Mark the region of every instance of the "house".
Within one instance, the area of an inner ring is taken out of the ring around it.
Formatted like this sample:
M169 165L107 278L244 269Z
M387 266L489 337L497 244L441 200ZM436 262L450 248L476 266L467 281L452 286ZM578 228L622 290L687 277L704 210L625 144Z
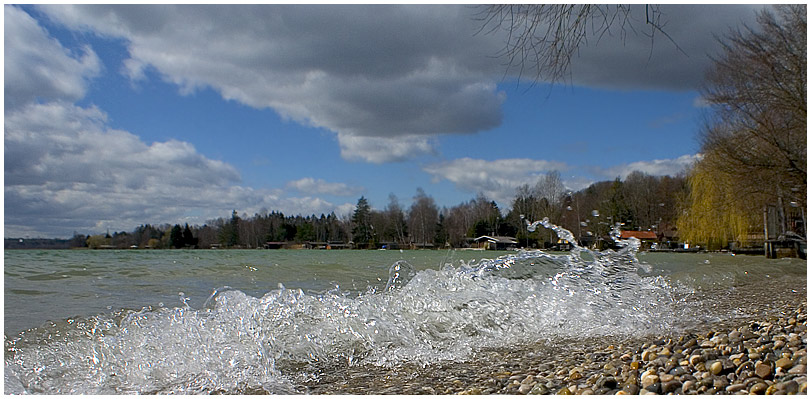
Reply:
M339 241L331 241L327 243L326 249L330 250L331 249L347 249L351 248L351 245L347 243Z
M627 231L621 231L620 239L628 239L632 237L639 239L641 243L640 249L650 249L653 244L657 243L658 239L656 234L651 231Z
M572 242L571 244L568 240L562 239L558 239L555 245L553 245L553 249L559 251L570 251L573 247Z
M482 236L475 239L474 240L478 248L494 250L504 250L515 249L518 244L517 240L513 237L501 236Z

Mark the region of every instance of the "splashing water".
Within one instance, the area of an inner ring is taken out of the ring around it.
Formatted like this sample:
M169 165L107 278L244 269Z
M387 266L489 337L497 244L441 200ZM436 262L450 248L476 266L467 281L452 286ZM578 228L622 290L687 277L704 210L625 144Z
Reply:
M662 278L641 276L638 270L651 271L636 258L639 240L618 240L620 251L597 252L576 246L568 254L556 255L538 251L525 251L476 262L445 263L437 270L417 270L405 260L392 264L385 290L352 294L337 287L316 296L281 286L258 299L226 286L215 291L201 309L190 308L183 293L179 293L183 307L121 311L113 317L99 316L42 327L6 342L5 373L6 393L104 394L109 393L296 393L295 376L307 369L364 365L392 367L409 362L425 365L440 361L465 359L479 349L524 344L553 339L612 335L627 336L660 332L673 328L675 292ZM560 238L576 243L570 232L545 220L527 225L532 232L540 225L556 232Z

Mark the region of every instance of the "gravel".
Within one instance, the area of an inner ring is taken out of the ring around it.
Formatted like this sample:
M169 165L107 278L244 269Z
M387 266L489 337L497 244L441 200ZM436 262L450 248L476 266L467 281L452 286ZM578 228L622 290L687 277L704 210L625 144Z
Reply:
M608 337L572 341L544 342L526 346L480 350L470 361L424 366L405 365L394 368L357 367L325 371L306 379L299 388L301 393L322 394L598 394L807 394L807 304L804 300L757 318L731 320L706 326L700 331L682 331L671 336L619 339Z

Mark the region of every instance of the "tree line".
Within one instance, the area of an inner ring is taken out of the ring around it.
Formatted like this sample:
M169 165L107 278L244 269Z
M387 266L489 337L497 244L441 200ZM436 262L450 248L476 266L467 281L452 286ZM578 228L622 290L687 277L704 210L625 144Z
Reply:
M409 207L405 208L394 194L389 195L388 202L383 208L373 208L367 197L360 197L353 212L348 215L327 214L303 216L289 216L277 211L257 213L251 216L233 211L230 217L211 220L201 226L184 224L142 225L130 232L118 232L87 236L76 233L70 245L94 248L145 248L160 249L183 248L261 248L268 243L304 244L308 243L335 244L355 248L460 248L470 246L474 238L486 235L515 237L522 247L550 248L558 239L552 231L527 231L526 224L546 217L573 232L578 240L588 243L606 235L614 223L621 223L625 229L650 230L666 236L676 223L678 199L686 195L686 180L684 176L653 176L638 172L631 173L625 180L603 181L577 192L566 191L558 172L549 172L538 179L534 185L525 184L517 188L509 210L504 213L495 201L482 194L452 207L438 206L435 200L421 188L417 189Z

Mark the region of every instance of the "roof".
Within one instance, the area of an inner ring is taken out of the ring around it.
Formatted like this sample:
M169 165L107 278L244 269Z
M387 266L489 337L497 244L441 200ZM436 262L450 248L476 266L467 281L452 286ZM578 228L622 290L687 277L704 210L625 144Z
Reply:
M637 238L641 240L654 240L658 238L655 233L651 231L621 231L621 239L627 239L633 237Z
M483 240L495 243L510 244L516 244L518 243L514 237L500 236L482 236L475 239L474 241L478 242Z

